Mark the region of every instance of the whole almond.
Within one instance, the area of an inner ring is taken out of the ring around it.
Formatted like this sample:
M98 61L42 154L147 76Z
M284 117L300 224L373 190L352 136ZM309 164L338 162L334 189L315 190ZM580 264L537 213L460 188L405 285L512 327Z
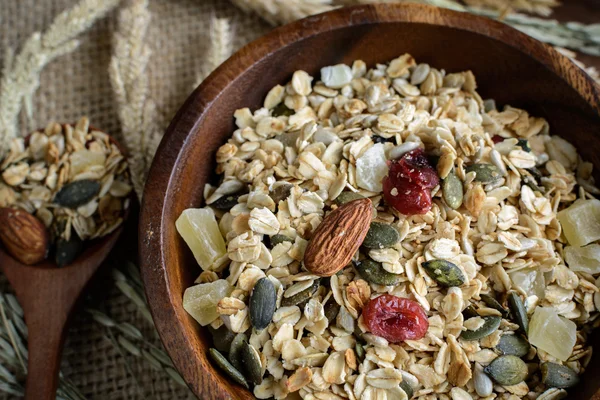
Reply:
M368 199L358 199L344 204L327 215L317 228L305 251L304 262L306 269L316 275L325 277L333 275L348 264L362 243L368 231L372 217L372 202Z
M39 262L45 259L47 255L49 244L49 235L44 225L39 219L23 210L12 208L0 208L0 239L9 253L18 260L24 264L31 265Z

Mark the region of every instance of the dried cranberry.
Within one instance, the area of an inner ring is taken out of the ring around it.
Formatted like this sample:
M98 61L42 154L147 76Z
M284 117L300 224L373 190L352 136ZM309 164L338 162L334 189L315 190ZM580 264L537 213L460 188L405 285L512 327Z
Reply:
M394 343L400 342L406 340L418 340L424 337L427 331L429 324L427 314L418 303L410 299L402 298L387 294L385 294L369 301L363 310L363 318L369 329L372 333Z
M496 144L504 141L504 138L502 136L498 135L494 135L492 138L493 143Z
M436 172L430 164L422 149L416 149L405 154L398 160L390 161L388 174L383 180L384 198L389 205L404 214L423 214L427 212L431 209L431 194L430 190L439 184L439 178Z

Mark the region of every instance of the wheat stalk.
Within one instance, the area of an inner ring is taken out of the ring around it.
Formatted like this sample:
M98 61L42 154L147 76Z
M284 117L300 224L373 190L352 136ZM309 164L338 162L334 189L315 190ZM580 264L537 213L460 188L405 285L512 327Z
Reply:
M198 86L209 74L232 54L233 50L233 34L229 19L225 18L218 18L213 16L211 19L209 34L210 40L210 44L207 56L205 57L203 65L201 67L195 83L194 88Z
M230 0L236 5L243 10L247 12L251 12L255 13L272 25L274 26L287 23L302 18L319 13L331 10L336 7L332 4L332 0Z
M40 73L47 64L59 56L72 52L80 44L75 38L90 27L97 20L117 6L119 0L82 0L80 3L58 15L45 33L36 32L27 39L18 55L14 56L11 51L7 49L7 55L0 83L0 159L6 151L10 139L16 137L19 131L18 124L18 118L23 104L30 121L32 116L32 98L40 84Z
M113 55L110 62L109 73L111 83L118 106L123 142L129 153L130 157L129 162L133 186L139 198L141 198L148 168L160 137L154 118L155 110L155 104L149 96L149 86L146 70L151 54L150 48L144 42L151 17L147 8L148 0L132 0L126 8L122 9L119 15L117 31L115 35Z

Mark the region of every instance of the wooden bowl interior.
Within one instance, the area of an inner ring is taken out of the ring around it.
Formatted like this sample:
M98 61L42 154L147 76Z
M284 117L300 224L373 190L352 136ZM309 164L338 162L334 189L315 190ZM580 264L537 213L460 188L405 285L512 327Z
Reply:
M188 248L175 230L175 221L183 209L203 206L202 194L205 182L214 182L214 153L231 135L235 128L232 114L237 108L248 107L253 110L262 106L262 101L270 88L288 81L295 70L302 69L318 79L320 67L362 59L370 66L380 62L386 62L404 53L411 53L418 62L425 62L449 72L472 70L476 76L480 94L485 98L494 98L499 107L508 104L526 109L533 115L547 117L553 134L564 136L578 148L583 158L600 167L600 156L596 133L600 127L598 112L571 86L530 54L485 35L456 28L420 23L394 22L370 23L363 14L359 13L351 17L359 21L356 26L326 29L276 50L274 41L264 41L250 49L245 48L235 57L252 58L256 52L269 53L246 69L232 69L233 62L223 66L191 97L175 119L158 153L145 196L144 214L154 213L153 217L145 215L142 222L142 249L151 247L152 237L160 243L162 253L157 255L142 255L144 267L154 271L144 272L148 294L157 326L168 350L180 372L198 396L203 399L219 399L223 398L252 399L249 393L226 379L206 358L210 340L207 330L199 327L182 309L182 293L201 272ZM580 388L569 398L590 399L600 384L594 380L584 378ZM600 357L595 357L586 375L593 376L600 372ZM164 196L164 207L154 208L161 201L149 200L147 196ZM159 268L166 268L164 275L167 284L160 285L155 278L163 275ZM545 53L535 53L535 57L548 61L553 57ZM311 21L318 23L320 17L302 22L310 30ZM175 169L164 171L159 170L174 163ZM484 24L478 28L482 33L491 28ZM271 46L273 51L266 51L260 46Z

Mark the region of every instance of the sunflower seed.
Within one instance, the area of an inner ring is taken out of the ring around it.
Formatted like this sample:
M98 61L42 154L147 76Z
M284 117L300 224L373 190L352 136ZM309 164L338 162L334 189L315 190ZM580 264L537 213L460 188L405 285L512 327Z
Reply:
M475 390L478 395L482 397L486 397L491 395L493 390L493 383L491 379L486 375L481 365L475 362L473 377L473 383Z
M221 368L228 375L237 383L248 389L250 389L244 377L239 370L234 367L219 351L214 348L210 348L209 351L210 356L220 369Z
M421 265L428 275L438 283L441 285L448 287L460 286L465 283L466 279L461 269L455 264L445 260L437 259L424 262Z
M261 278L255 285L250 296L249 307L250 319L253 327L257 330L261 330L267 327L272 320L276 307L277 294L273 284L269 278Z
M451 171L442 182L442 192L444 200L449 207L453 209L458 209L462 205L463 199L464 194L462 181L458 177L454 171Z
M380 249L394 246L400 239L400 236L397 230L388 224L377 222L372 222L365 238L362 244L365 247L372 249Z
M502 385L508 386L517 384L524 381L528 373L527 365L518 357L510 355L504 355L493 360L484 370L488 374L497 382Z
M579 378L576 372L570 368L566 366L551 362L547 362L541 365L542 381L547 387L564 388L568 388L574 386L579 382Z
M383 268L382 264L375 261L369 259L365 259L365 260L354 263L355 267L361 276L362 277L369 282L381 285L389 286L399 284L401 277L399 274L394 274L387 271Z
M494 332L499 328L501 322L501 318L497 316L484 316L486 317L481 317L484 321L482 326L475 330L467 330L462 332L460 337L465 340L478 340L488 336Z

